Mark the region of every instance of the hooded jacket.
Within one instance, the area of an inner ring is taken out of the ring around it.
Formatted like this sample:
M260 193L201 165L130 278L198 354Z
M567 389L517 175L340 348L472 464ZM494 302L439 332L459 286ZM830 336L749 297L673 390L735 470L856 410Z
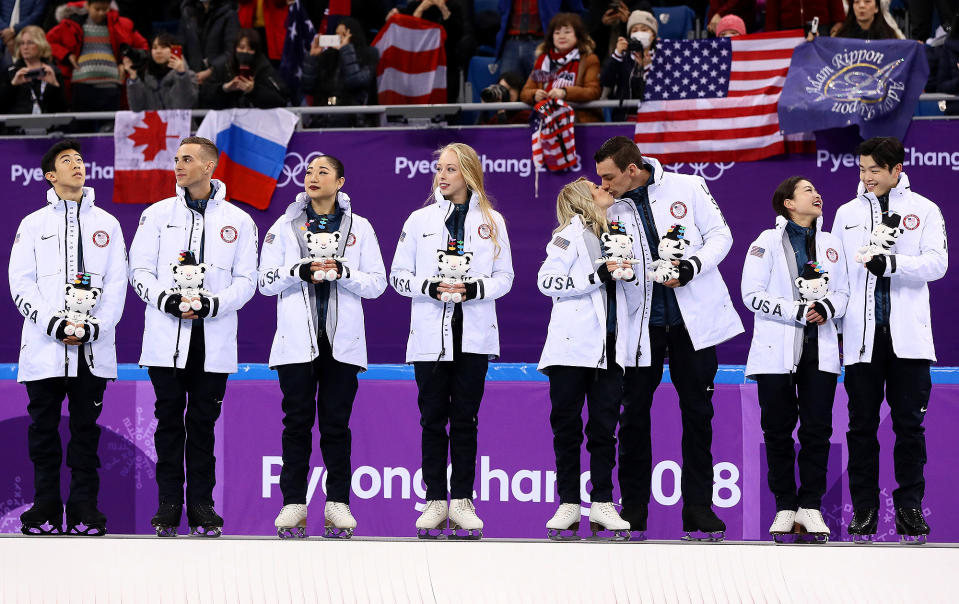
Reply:
M175 287L171 265L183 250L195 251L198 259L207 265L203 287L213 293L210 314L204 319L205 351L205 372L235 373L237 369L237 312L254 294L257 281L257 228L251 217L244 211L227 201L225 184L213 179L214 192L202 214L187 206L184 189L177 187L175 196L154 203L144 211L130 249L130 282L138 296L146 303L143 343L139 364L143 366L185 368L193 321L176 318L163 310L168 295L166 291Z
M263 295L277 296L277 325L269 360L269 366L309 362L318 357L314 288L299 277L299 262L304 256L297 233L309 199L306 193L300 193L270 229L265 237L260 259L259 290ZM343 212L339 232L341 236L337 255L346 257L340 278L331 283L325 333L330 340L333 356L337 361L367 369L367 351L362 300L380 297L386 287L386 274L376 235L368 220L352 212L349 196L341 192L337 196L337 203Z
M72 80L73 66L67 58L71 54L78 58L83 48L84 35L83 24L88 17L84 2L74 2L62 7L57 12L59 23L47 33L47 39L51 47L52 55L57 61L65 80ZM125 44L135 48L145 50L149 48L145 38L135 30L132 20L120 16L117 11L112 9L107 12L107 26L114 57L120 62L120 45Z
M86 187L80 204L61 200L53 188L48 190L44 207L30 214L21 221L11 253L8 276L11 294L24 320L22 331L17 381L26 382L57 377L76 377L80 353L84 355L91 373L99 377L113 379L117 377L115 342L115 327L121 316L126 296L125 284L127 268L125 244L119 223L112 215L95 206L94 189ZM91 314L100 322L92 331L90 341L80 346L68 346L55 338L61 320L54 315L65 307L65 285L81 270L91 274L91 285L102 289L100 299Z

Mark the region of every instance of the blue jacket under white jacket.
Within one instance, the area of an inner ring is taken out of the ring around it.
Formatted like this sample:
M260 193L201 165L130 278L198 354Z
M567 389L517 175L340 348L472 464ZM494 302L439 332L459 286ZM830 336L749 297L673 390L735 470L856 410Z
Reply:
M300 193L266 235L260 257L259 289L262 294L277 297L277 326L269 359L270 366L309 362L318 357L315 292L315 288L298 277L299 261L305 257L301 249L298 234L309 198L306 193ZM333 356L337 361L367 369L367 352L362 299L378 298L386 288L385 269L374 230L368 220L352 212L349 195L339 192L336 200L343 213L339 231L341 235L339 256L346 257L340 278L331 283L326 321L326 333L331 343Z
M653 167L654 182L648 187L648 196L656 231L662 239L672 225L682 225L688 244L684 256L693 266L694 276L686 285L673 289L694 349L698 350L718 344L744 332L743 325L734 307L718 267L732 245L732 236L718 205L701 177L667 172L656 159L644 157L643 161ZM635 366L648 366L650 361L648 339L649 309L652 297L652 283L640 284L647 289L645 298L633 296L627 299L636 301L645 300L641 307L630 303L631 331L631 353L637 358ZM608 219L622 222L634 239L634 256L651 261L649 247L638 211L630 199L618 199L607 213Z
M115 327L121 316L126 296L126 249L119 223L112 215L94 205L95 197L93 188L84 188L81 203L63 201L51 187L47 193L45 206L25 217L18 228L11 254L8 274L10 290L19 311L24 317L21 340L17 381L22 382L77 375L78 357L82 350L92 375L104 378L116 378ZM55 338L61 320L53 316L65 307L65 284L71 282L80 270L77 251L82 248L84 271L91 274L91 285L102 289L101 297L91 314L100 322L91 330L91 341L81 346L68 346Z
M931 324L928 283L944 277L949 263L945 226L941 212L936 204L911 190L908 177L902 172L898 185L889 192L889 210L897 212L901 217L903 231L892 248L885 275L890 277L890 313L889 318L892 343L895 354L901 358L936 360ZM856 250L868 244L873 228L881 222L880 205L874 193L866 193L864 186L860 183L857 197L838 208L831 233L840 239L845 250L850 296L848 308L842 322L844 365L871 361L875 327L875 289L878 278L855 260Z
M743 269L741 291L744 304L754 315L754 328L746 368L746 375L794 373L798 366L802 351L807 306L794 303L801 298L794 282L803 268L796 266L794 252L786 230L787 219L779 215L775 228L764 231L749 247ZM822 231L822 217L816 221L816 259L829 275L828 294L821 302L827 313L826 322L818 326L818 362L820 371L839 374L841 369L840 364L836 320L843 316L849 296L844 253L841 242L830 233Z
M547 336L538 368L542 372L552 366L568 366L607 369L606 335L607 306L604 294L606 286L601 282L596 273L598 266L595 262L600 256L591 253L585 238L591 236L599 242L584 225L580 216L574 216L569 225L554 234L546 248L547 256L537 275L539 290L553 300ZM616 351L617 366L623 368L635 359L626 353L629 327L625 288L636 289L632 283L619 280L616 284L616 322L617 326ZM643 278L642 265L638 264L633 266L639 280Z
M446 249L449 237L446 221L453 210L453 204L436 190L432 203L413 212L404 224L391 267L390 284L397 292L412 299L410 334L407 347L406 362L454 360L451 321L455 304L444 303L428 295L429 279L438 273L437 251ZM504 220L498 212L492 211L494 225L487 225L475 192L468 201L469 207L464 226L466 251L474 253L468 275L477 279L477 298L462 303L463 320L462 349L465 353L485 354L494 357L499 355L499 333L494 300L509 292L514 278L509 241ZM498 255L493 243L491 229L495 229L499 245Z
M144 211L130 249L130 281L138 296L146 303L143 342L139 365L151 367L186 367L193 320L179 319L165 312L166 290L175 287L171 265L176 262L181 251L192 250L199 259L202 245L202 261L209 266L202 286L213 293L210 314L204 319L205 353L205 371L220 373L235 373L237 369L237 311L255 294L257 279L257 227L248 214L227 200L225 183L213 179L214 191L203 214L188 208L182 188L177 187L175 196L154 203Z

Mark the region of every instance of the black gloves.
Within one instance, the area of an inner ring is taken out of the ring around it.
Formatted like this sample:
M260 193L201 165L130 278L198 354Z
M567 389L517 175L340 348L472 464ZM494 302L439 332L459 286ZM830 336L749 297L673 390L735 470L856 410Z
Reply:
M427 292L430 298L439 300L439 294L438 290L439 282L431 282L428 286Z
M606 284L614 280L613 276L611 275L605 262L602 262L597 269L596 273L602 283Z
M466 290L464 297L464 301L472 300L476 298L478 294L478 282L476 281L464 283Z
M305 263L301 264L298 270L299 277L304 281L308 283L313 283L313 272L311 269L311 263Z
M684 286L694 277L695 271L692 263L688 260L680 260L678 266L677 266L679 273L678 279L680 283L680 286Z
M210 314L211 308L211 300L205 296L200 296L201 305L201 309L194 311L196 315L200 318L206 318Z
M872 257L869 261L865 263L865 268L878 277L882 277L886 271L887 263L887 256L885 255L879 254Z
M164 304L163 310L178 319L182 319L182 313L179 308L181 301L181 296L175 293L168 296Z

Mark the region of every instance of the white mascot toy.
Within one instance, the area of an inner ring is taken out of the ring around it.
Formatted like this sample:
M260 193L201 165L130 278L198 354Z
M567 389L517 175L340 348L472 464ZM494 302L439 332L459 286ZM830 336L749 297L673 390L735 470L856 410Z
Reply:
M633 246L634 238L626 232L623 224L618 221L612 221L609 226L609 231L602 234L601 239L603 250L603 258L596 261L597 265L613 260L619 261L622 266L612 271L611 275L615 280L624 279L629 280L633 278L635 273L630 265L638 263L633 254Z
M464 251L464 241L449 239L447 249L437 250L438 274L428 280L432 283L445 282L452 285L470 283L476 280L467 275L474 253ZM445 292L440 295L443 302L459 303L463 301L463 295L459 293L450 294L449 292Z
M864 264L870 261L874 256L883 255L889 255L891 250L897 239L905 230L900 226L901 220L900 215L893 211L883 213L882 222L874 228L871 234L869 244L858 249L855 258L856 262Z
M316 222L318 229L314 231L311 227L314 221L308 221L302 229L307 231L305 235L307 247L309 252L309 257L301 259L300 264L306 264L320 260L331 259L344 264L348 259L336 255L341 237L338 231L330 230L327 219L323 217ZM319 270L313 272L313 278L317 281L335 281L338 277L338 272L334 268L325 271Z
M689 241L684 237L685 227L677 224L670 227L666 235L661 239L657 247L659 258L651 263L647 276L651 280L657 283L664 283L670 280L679 278L679 267L672 264L673 260L682 260Z
M88 330L87 326L97 324L98 320L92 316L91 312L98 302L103 291L99 288L91 287L91 277L89 273L79 273L75 278L73 284L65 284L65 309L56 313L57 317L63 318L66 322L64 333L68 336L74 336L79 339L84 339Z
M171 264L176 286L163 292L169 295L178 295L182 298L179 307L180 312L197 311L202 308L202 297L212 297L213 293L203 288L203 284L207 267L206 263L197 263L194 253L190 251L182 251L179 255L177 262Z
M795 306L805 306L810 310L816 302L826 297L828 293L829 276L820 263L814 261L810 261L804 266L803 273L795 279L795 284L801 299L795 302Z

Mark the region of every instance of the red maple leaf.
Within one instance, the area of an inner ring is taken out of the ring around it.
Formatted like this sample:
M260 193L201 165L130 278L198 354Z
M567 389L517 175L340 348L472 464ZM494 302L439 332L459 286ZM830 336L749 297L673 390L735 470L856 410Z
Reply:
M150 111L145 113L144 122L145 127L135 127L133 132L128 138L133 141L135 147L146 146L143 151L144 161L152 161L162 151L166 150L166 138L172 138L167 135L167 123L162 120L156 111Z

